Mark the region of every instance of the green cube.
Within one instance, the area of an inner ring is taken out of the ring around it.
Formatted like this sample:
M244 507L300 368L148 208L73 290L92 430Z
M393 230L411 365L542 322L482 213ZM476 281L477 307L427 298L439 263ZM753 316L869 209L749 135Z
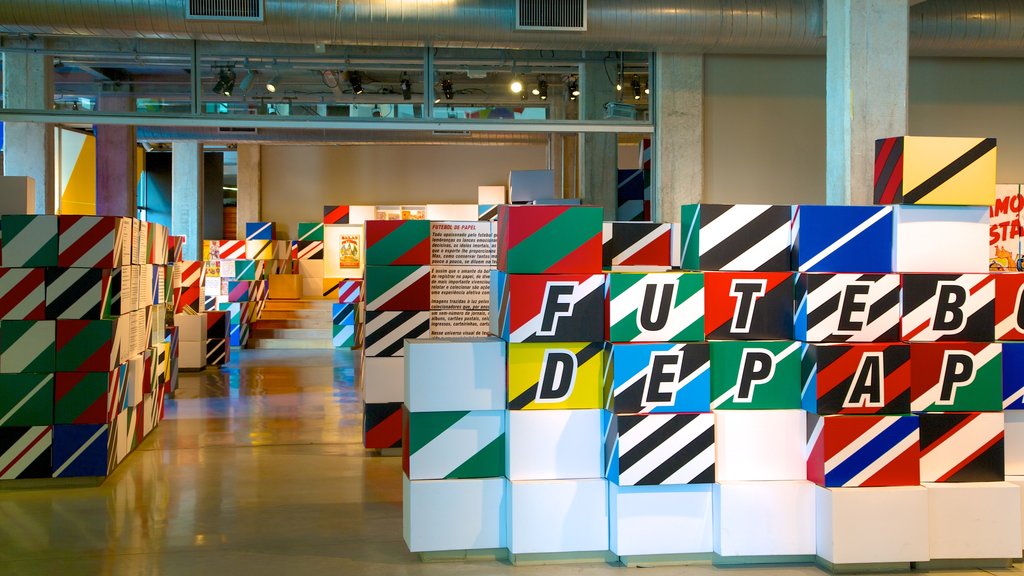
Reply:
M714 341L710 343L711 367L711 409L716 410L746 410L801 409L801 371L801 342L785 341Z

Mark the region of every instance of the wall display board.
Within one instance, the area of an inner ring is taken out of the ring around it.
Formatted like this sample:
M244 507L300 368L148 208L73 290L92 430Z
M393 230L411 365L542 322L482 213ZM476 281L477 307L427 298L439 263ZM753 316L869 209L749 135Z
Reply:
M324 225L323 278L339 279L346 278L361 278L363 274L363 247L364 237L362 225Z

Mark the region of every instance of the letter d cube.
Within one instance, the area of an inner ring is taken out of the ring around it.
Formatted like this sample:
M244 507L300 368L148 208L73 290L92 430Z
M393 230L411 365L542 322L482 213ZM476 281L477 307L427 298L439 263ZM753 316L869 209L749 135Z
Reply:
M602 407L603 393L603 371L604 342L589 343L529 344L509 344L508 349L508 409L515 410L597 409Z

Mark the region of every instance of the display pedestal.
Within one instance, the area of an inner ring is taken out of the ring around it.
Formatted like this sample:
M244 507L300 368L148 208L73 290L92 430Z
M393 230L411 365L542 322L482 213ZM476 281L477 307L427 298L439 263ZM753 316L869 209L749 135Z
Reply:
M714 555L713 561L716 565L739 564L814 562L816 549L815 534L815 510L814 485L807 481L773 481L769 482L722 482L714 485L713 499Z
M470 550L488 550L502 548L507 546L506 511L506 481L502 478L458 480L434 480L412 481L403 476L403 489L404 539L411 552L455 551L450 554L464 555Z
M1021 557L1024 557L1024 476L1011 476L1007 475L1006 481L1015 485L1021 489L1022 493L1021 507L1022 513L1022 553Z
M709 554L712 550L713 535L712 526L712 485L619 486L609 483L610 551L621 557L634 557L696 554Z
M1008 410L1004 413L1004 438L1005 472L1008 480L1010 476L1024 476L1024 410Z
M918 486L907 487L835 488L815 487L817 556L828 566L844 568L900 564L906 569L910 562L929 561L928 518L928 494L925 488Z
M716 448L716 479L720 482L747 481L780 481L801 480L806 478L806 464L804 452L806 437L807 414L802 410L720 410L715 412Z
M510 481L508 490L509 500L508 546L513 563L528 561L523 555L560 555L563 559L584 560L612 555L608 550L609 519L608 514L607 481L602 479L584 479L580 480ZM556 560L558 556L543 559ZM542 559L534 556L534 560Z
M1021 488L1012 482L985 482L981 483L924 483L928 495L929 539L930 559L935 560L971 560L970 567L979 566L975 562L1016 558L1021 556Z

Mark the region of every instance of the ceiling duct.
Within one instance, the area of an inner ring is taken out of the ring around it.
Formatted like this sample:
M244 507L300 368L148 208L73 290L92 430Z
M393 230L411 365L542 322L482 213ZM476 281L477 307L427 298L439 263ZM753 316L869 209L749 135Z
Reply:
M516 0L516 30L543 30L582 31L586 30L586 20L587 0Z
M203 19L245 21L263 21L263 0L188 0L186 19Z
M1 0L0 5L0 34L72 35L121 38L151 38L308 44L387 46L423 46L471 48L669 51L717 53L795 54L824 52L822 0L588 0L586 31L571 33L516 29L516 3L510 0L461 0L457 2L394 0L265 0L263 22L224 22L186 18L188 0ZM929 0L910 7L910 46L914 54L957 56L1024 56L1024 3L1019 0Z
M503 146L514 145L547 145L548 134L513 132L452 132L421 130L417 131L400 131L276 128L262 128L250 131L227 131L214 127L162 127L140 126L135 129L139 142L198 141L213 143L233 143L237 142L295 144L351 145L362 144L427 145L462 145L466 144Z

